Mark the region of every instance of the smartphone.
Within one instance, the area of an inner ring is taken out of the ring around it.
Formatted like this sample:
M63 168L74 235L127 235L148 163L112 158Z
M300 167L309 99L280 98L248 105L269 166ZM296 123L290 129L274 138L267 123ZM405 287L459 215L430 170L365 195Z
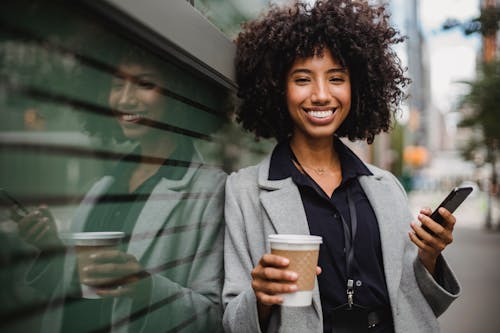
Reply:
M0 198L2 206L10 207L14 208L17 214L21 216L25 216L25 215L29 214L29 210L23 205L15 198L4 189L0 187Z
M430 216L434 221L442 225L444 222L444 218L439 214L438 210L441 206L445 208L452 213L457 209L468 196L472 192L473 188L468 186L466 187L458 187L454 188L435 210L433 212ZM428 232L433 233L426 226L422 225L422 228Z

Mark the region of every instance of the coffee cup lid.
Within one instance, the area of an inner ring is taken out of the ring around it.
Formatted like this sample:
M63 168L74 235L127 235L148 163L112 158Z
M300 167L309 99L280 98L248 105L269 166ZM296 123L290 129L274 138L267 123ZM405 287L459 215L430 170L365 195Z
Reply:
M269 241L274 243L295 244L322 244L322 237L320 236L307 235L291 234L274 234L268 236Z
M76 232L74 233L65 233L61 234L63 238L70 239L78 240L99 239L117 239L124 238L125 234L124 232Z
M114 231L112 232L87 232L65 233L61 233L60 236L65 242L71 245L101 245L116 244L117 242L125 237L125 232Z

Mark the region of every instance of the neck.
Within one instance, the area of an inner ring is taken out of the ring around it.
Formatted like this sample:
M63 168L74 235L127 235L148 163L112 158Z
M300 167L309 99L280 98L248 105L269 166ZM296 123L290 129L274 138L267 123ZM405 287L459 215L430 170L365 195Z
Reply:
M317 139L306 140L295 135L291 137L290 145L292 150L299 161L303 166L316 168L317 167L323 168L327 167L331 167L335 169L340 168L340 164L338 156L333 143L333 138L328 138L319 140Z
M140 165L159 168L161 165L160 161L162 162L168 158L172 153L175 149L177 145L175 141L171 137L167 136L160 136L152 138L145 138L141 139L139 143L141 148L141 160ZM159 161L156 163L151 163L151 158Z

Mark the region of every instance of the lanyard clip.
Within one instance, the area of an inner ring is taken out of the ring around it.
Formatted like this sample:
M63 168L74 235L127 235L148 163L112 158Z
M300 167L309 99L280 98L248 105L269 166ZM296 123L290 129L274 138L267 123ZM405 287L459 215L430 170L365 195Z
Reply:
M347 284L347 302L349 309L352 309L353 304L354 304L353 300L354 292L354 282L352 279L348 279Z

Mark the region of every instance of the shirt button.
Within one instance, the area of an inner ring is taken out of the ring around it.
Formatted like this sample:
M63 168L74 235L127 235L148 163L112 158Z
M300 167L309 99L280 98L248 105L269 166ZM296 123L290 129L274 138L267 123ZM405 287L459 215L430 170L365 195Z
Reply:
M335 219L338 219L339 217L338 213L334 213L333 216Z
M360 287L362 285L362 281L361 280L357 280L355 284L356 284L357 287Z

